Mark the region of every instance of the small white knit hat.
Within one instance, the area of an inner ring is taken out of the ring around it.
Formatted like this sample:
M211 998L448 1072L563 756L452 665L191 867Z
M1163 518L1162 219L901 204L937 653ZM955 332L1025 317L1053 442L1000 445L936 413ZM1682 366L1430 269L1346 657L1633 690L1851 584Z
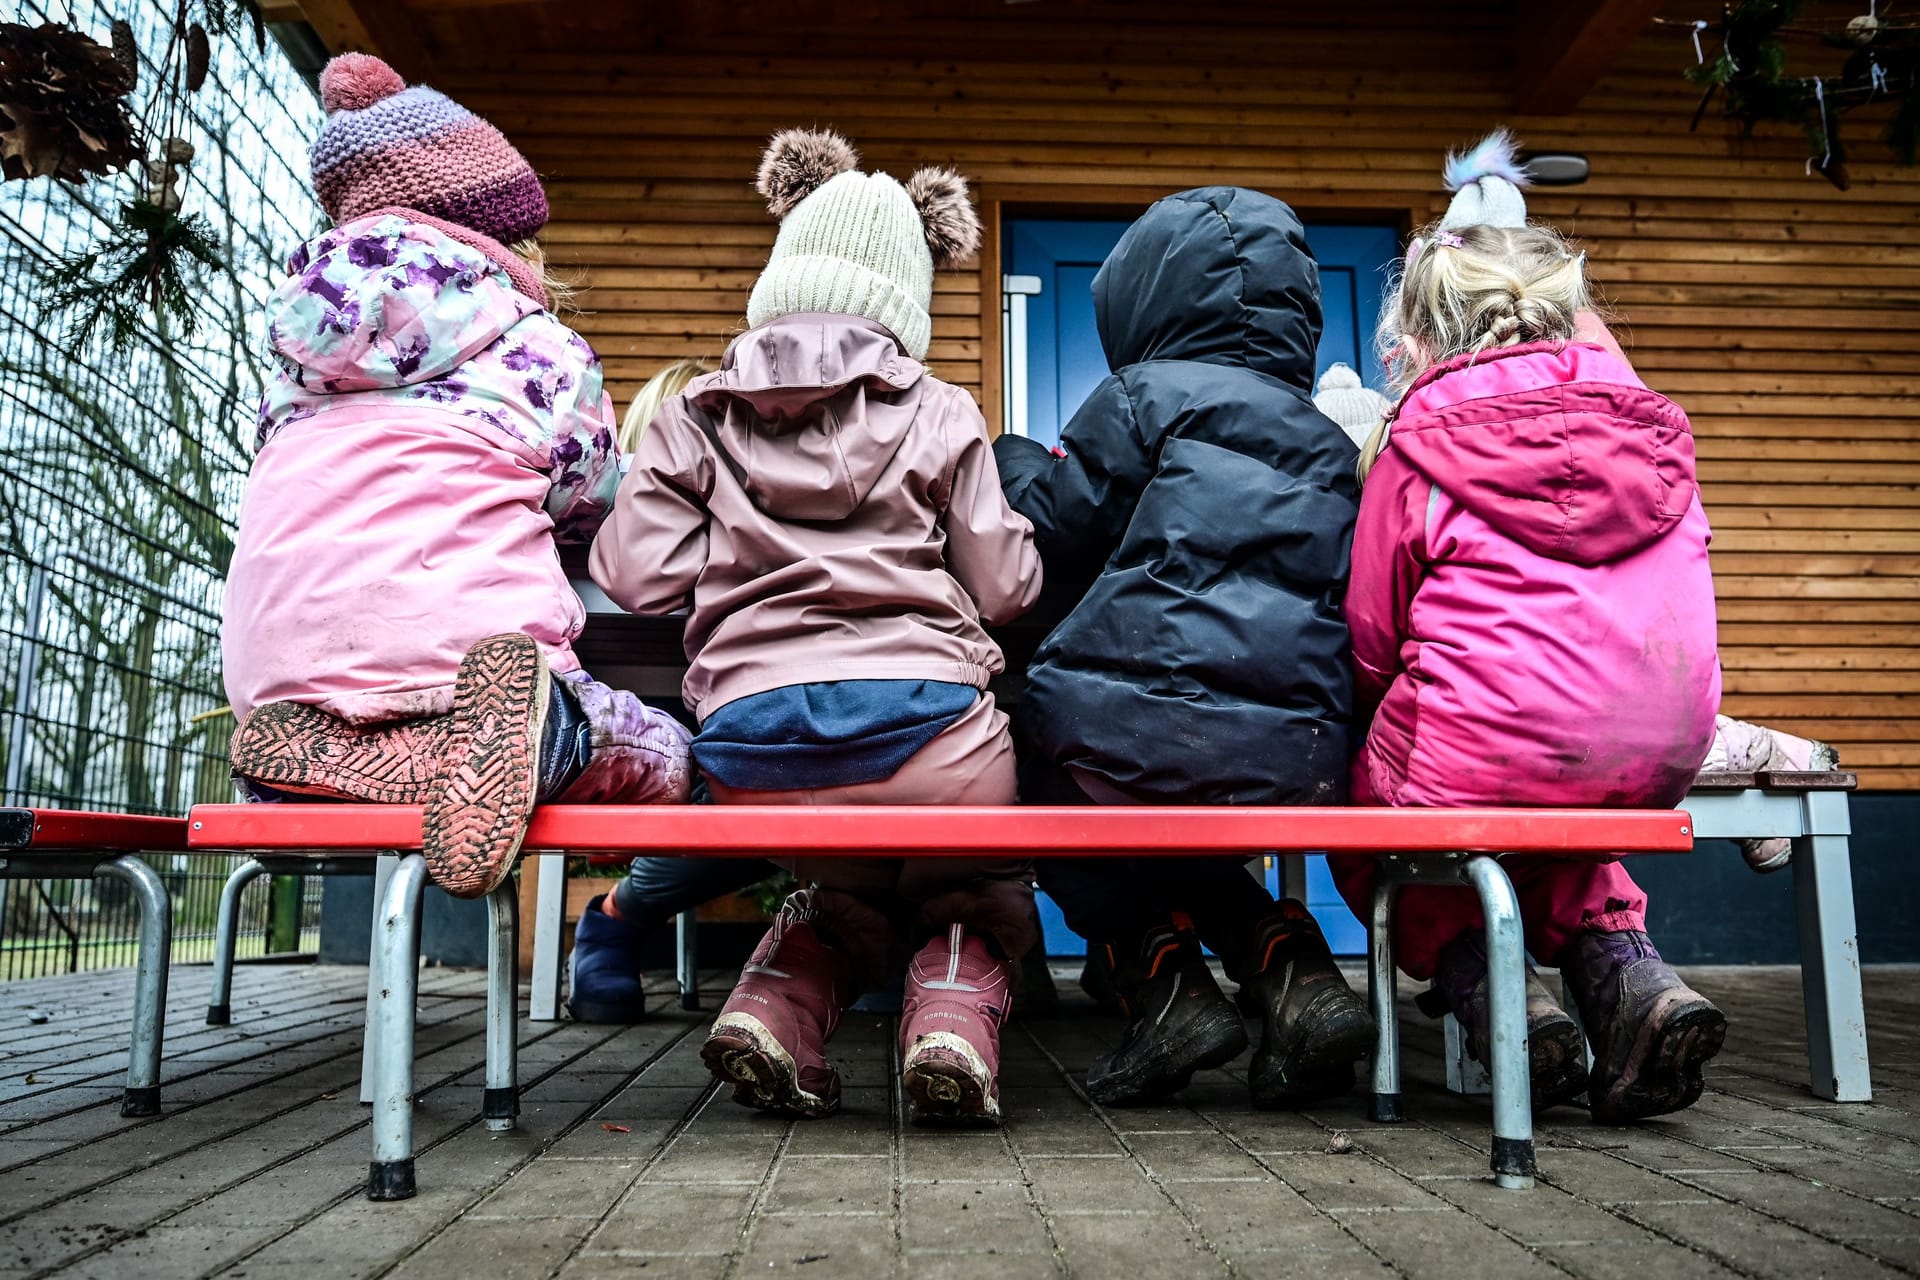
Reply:
M965 259L977 249L981 230L963 178L947 169L927 168L914 173L904 185L887 174L858 172L858 156L846 140L828 131L788 130L775 135L761 162L756 186L781 224L767 267L753 285L746 316L754 328L785 314L824 312L862 316L886 327L913 359L925 358L931 335L930 309L934 269Z
M1449 153L1444 169L1445 185L1455 194L1439 225L1441 230L1455 231L1472 226L1519 228L1527 226L1527 209L1521 190L1530 180L1518 158L1516 141L1506 129L1498 128L1465 154Z
M1313 401L1316 409L1337 424L1357 446L1364 448L1367 439L1393 406L1386 396L1364 385L1358 373L1344 363L1334 363L1321 377Z

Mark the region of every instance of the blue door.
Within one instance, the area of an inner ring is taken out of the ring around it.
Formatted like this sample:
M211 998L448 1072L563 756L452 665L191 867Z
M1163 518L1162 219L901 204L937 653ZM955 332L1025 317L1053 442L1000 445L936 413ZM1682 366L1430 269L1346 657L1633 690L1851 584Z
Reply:
M1058 443L1059 429L1109 372L1094 321L1090 289L1093 277L1128 225L1125 221L1014 220L1006 225L1007 274L1039 280L1038 292L1026 297L1026 434L1050 446ZM1370 354L1386 267L1398 251L1398 234L1392 227L1306 226L1308 239L1320 266L1324 320L1315 376L1337 361L1358 369L1371 385L1381 385L1380 369Z
M1060 429L1109 371L1096 329L1090 291L1092 278L1129 223L1122 221L1015 220L1006 225L1007 274L1038 280L1038 291L1025 295L1026 349L1026 434L1050 446L1058 443ZM1386 267L1398 253L1398 232L1392 227L1308 225L1307 236L1320 268L1324 320L1315 376L1337 361L1359 370L1370 384L1381 385L1381 372L1371 354ZM1322 856L1308 859L1308 903L1337 955L1365 954L1366 932L1336 892ZM1085 942L1067 928L1058 907L1041 895L1040 912L1050 955L1083 955ZM1278 893L1278 861L1269 858L1263 874L1271 890Z

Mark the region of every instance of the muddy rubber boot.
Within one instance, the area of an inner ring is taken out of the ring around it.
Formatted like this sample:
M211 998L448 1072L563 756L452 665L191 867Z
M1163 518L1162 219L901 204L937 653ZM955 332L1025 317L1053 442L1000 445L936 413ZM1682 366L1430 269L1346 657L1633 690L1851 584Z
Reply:
M1259 968L1246 985L1257 995L1262 1013L1262 1038L1249 1070L1249 1089L1253 1106L1264 1109L1295 1109L1344 1094L1353 1087L1356 1062L1372 1050L1375 1040L1374 1024L1362 999L1352 991L1337 967L1322 934L1304 907L1288 899L1259 929L1252 954Z
M639 931L626 920L610 916L602 909L605 895L593 897L577 923L570 963L570 987L568 1007L574 1021L595 1024L631 1024L644 1020L645 1000L640 963L641 939Z
M1576 1101L1587 1091L1588 1077L1585 1056L1586 1041L1579 1026L1556 1001L1529 964L1526 971L1526 1015L1531 1099L1534 1110ZM1469 930L1442 949L1431 988L1415 999L1419 1008L1431 1018L1453 1013L1466 1034L1469 1056L1490 1070L1491 1036L1488 963L1482 933Z
M791 894L749 960L702 1047L701 1058L713 1076L734 1085L733 1099L742 1105L803 1118L820 1118L838 1109L842 1092L839 1073L826 1059L826 1047L850 998L851 966L847 955L818 932L808 889Z
M1117 1049L1091 1063L1086 1082L1091 1100L1105 1106L1138 1105L1168 1096L1186 1087L1196 1072L1221 1066L1238 1056L1249 1042L1239 1013L1219 988L1192 933L1158 927L1125 954L1107 946L1109 964L1124 1006L1131 1016Z
M544 655L529 635L512 633L484 639L468 651L456 680L452 733L442 764L426 796L423 823L423 852L432 882L456 897L483 897L511 873L536 803L559 797L584 771L590 759L590 725L569 688L550 676Z
M452 736L453 716L446 715L368 725L355 725L311 705L276 701L255 708L235 731L230 742L230 757L236 772L247 779L292 794L379 804L422 804L440 770Z
M999 1037L1011 1000L1009 967L994 954L986 939L956 923L921 948L908 966L900 1033L903 1087L910 1100L913 1123L981 1127L999 1124Z
M1615 1125L1684 1109L1697 1101L1704 1087L1703 1067L1725 1043L1726 1017L1704 997L1690 989L1660 956L1644 931L1583 932L1569 948L1561 970L1592 1038L1595 1056L1587 1088L1595 1122Z

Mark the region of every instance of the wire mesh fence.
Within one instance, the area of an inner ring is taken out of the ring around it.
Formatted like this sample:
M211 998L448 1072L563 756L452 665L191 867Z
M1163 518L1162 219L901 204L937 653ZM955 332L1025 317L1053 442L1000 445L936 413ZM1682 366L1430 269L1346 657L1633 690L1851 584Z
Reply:
M288 252L320 223L306 180L306 146L321 116L311 90L275 44L260 54L248 39L219 39L205 88L191 100L198 157L183 183L187 207L208 217L221 237L224 261L194 298L198 321L190 335L160 315L128 352L65 342L65 318L42 307L44 264L93 242L127 193L119 178L72 186L44 178L0 184L0 589L0 673L8 700L0 742L6 803L181 814L193 802L230 799L224 746L231 729L219 673L218 609L259 401L263 359L258 317ZM130 963L137 919L116 881L0 881L0 979ZM132 23L147 83L170 31L172 0L45 4L27 0L11 18L26 23L61 21L102 38L114 17ZM317 879L307 887L262 885L243 899L241 954L311 947L317 935ZM152 861L175 895L175 959L206 958L226 858L166 855Z

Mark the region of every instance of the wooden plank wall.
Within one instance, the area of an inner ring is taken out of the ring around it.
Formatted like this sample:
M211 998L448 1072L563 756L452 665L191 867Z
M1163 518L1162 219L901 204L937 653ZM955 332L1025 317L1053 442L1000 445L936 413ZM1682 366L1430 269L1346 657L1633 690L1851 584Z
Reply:
M414 0L446 88L507 130L546 177L555 212L546 240L590 285L580 326L605 356L619 402L662 363L690 353L715 358L742 324L745 298L775 230L747 185L764 137L783 125L830 124L856 139L869 164L903 175L922 163L953 163L975 181L991 230L980 268L940 278L931 361L942 377L971 387L998 418L997 219L1010 209L1138 209L1156 194L1215 181L1262 187L1312 212L1417 224L1445 207L1436 178L1441 152L1504 120L1532 147L1585 151L1594 175L1584 187L1535 192L1532 209L1582 240L1642 374L1691 413L1712 522L1729 713L1832 739L1873 787L1919 789L1920 783L1920 172L1856 160L1850 194L1805 174L1799 137L1784 131L1741 143L1713 116L1688 133L1698 94L1679 78L1693 51L1683 32L1642 37L1571 117L1512 117L1506 4L1318 6L1260 26L1202 7L1108 5L1106 22L1035 3L976 17L781 32L582 34L551 22L539 47L516 10L467 10L455 0ZM1864 123L1853 128L1857 158L1880 155Z

